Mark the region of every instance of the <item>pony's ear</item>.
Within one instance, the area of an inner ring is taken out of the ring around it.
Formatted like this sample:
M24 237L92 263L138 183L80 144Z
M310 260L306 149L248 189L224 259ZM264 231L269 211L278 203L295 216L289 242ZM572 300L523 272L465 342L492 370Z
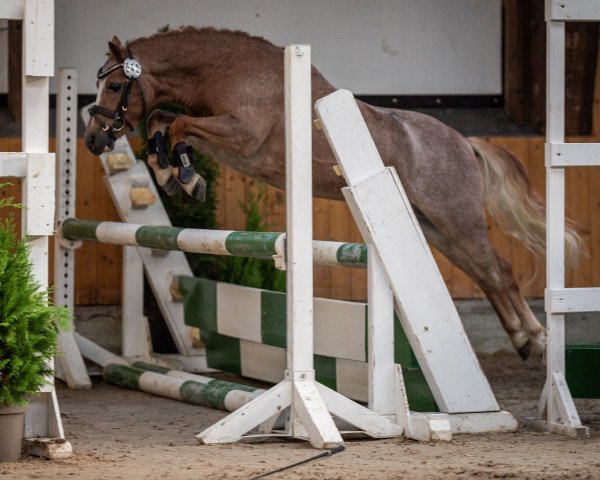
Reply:
M125 52L122 46L120 39L115 35L112 40L108 42L109 52L113 57L116 61L122 61L126 56Z

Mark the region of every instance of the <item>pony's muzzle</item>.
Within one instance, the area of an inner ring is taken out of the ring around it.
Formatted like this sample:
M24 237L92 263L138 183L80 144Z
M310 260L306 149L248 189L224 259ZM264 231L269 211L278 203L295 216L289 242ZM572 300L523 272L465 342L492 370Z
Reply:
M85 144L89 151L95 155L99 155L107 151L111 151L114 147L114 141L108 134L104 132L99 131L97 132L90 132L85 134Z

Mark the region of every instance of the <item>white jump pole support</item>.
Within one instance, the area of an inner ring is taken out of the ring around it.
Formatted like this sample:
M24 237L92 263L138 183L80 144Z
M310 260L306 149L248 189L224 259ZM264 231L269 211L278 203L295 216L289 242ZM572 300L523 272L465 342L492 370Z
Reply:
M0 176L24 177L22 189L22 201L24 205L22 221L22 234L30 249L30 260L34 277L42 289L48 287L48 239L54 230L55 187L54 176L55 156L48 152L49 88L49 77L54 76L54 0L4 0L0 5L0 18L23 20L22 133L22 152L0 153ZM31 399L25 417L24 446L26 453L51 458L65 458L72 454L71 444L65 440L53 379L49 378L48 383Z
M369 396L368 407L378 414L393 419L395 415L395 394L393 386L395 381L394 340L394 321L393 294L385 276L385 272L379 255L371 243L368 247L368 298L369 302L368 313L368 370Z
M122 356L128 359L147 360L152 359L152 345L148 320L143 314L144 292L144 267L138 248L130 246L123 246L122 275L122 290L124 298L122 312Z
M59 69L57 73L56 158L56 185L60 194L56 194L55 215L57 223L76 215L76 172L77 140L77 72L73 69ZM75 252L73 247L80 243L67 241L57 236L54 243L54 305L63 306L74 312L74 272ZM58 366L55 376L66 382L71 389L89 389L92 385L72 330L59 333L58 347L61 354L54 360Z
M565 168L571 166L600 166L600 143L565 143L564 129L565 119L565 21L600 21L600 11L597 1L559 2L555 0L546 0L545 11L547 31L546 54L547 58L546 133L545 158L546 174L546 281L545 302L548 334L546 354L547 366L547 380L538 405L539 420L534 423L543 429L577 438L589 436L589 428L582 424L565 378L565 312L600 311L600 288L565 288Z
M318 448L327 448L341 444L343 440L329 412L335 413L339 417L374 437L389 437L399 435L403 430L390 421L355 403L334 391L315 382L313 363L313 317L312 215L311 94L311 68L310 47L306 45L292 45L285 48L285 63L286 163L286 219L288 236L287 253L287 341L288 347L285 380L198 435L197 439L206 444L236 442L245 434L287 409L289 413L288 429L284 434L297 438L308 438L312 446Z
M41 288L46 288L48 284L48 236L53 234L54 194L54 155L48 153L49 79L54 73L54 0L27 0L23 3L23 50L22 151L27 153L27 174L23 183L23 202L26 207L23 211L23 236L27 238L34 275ZM33 454L54 458L69 456L72 451L69 442L61 443L55 439L65 439L54 385L51 378L51 384L42 388L37 396L33 397L26 413L25 426L26 450Z
M394 169L385 167L352 94L346 90L339 90L316 102L316 111L348 185L342 190L365 241L373 244L381 259L383 267L396 301L396 307L403 327L440 409L445 413L498 411L499 407L468 340L457 312L400 182ZM461 381L457 384L457 374L461 374Z
M411 438L449 440L453 431L513 431L517 421L507 412L501 411L469 342L457 312L399 179L394 169L385 167L353 95L348 90L338 90L316 102L316 112L348 185L342 190L364 240L369 243L370 304L379 299L375 306L384 318L377 318L379 327L370 326L371 355L380 356L381 370L371 370L370 403L381 413L388 414L392 397L380 386L394 374L396 379L388 385L396 387L395 407L396 421L405 427L405 434ZM380 286L378 291L374 290L378 283L388 282L402 325L442 414L418 414L410 412L406 403L401 370L393 371L393 358L389 360L390 345L386 343L383 331L393 336L393 329L384 319L390 317L388 298L392 295ZM377 356L369 361L377 363ZM377 278L383 274L385 279Z
M168 355L178 361L183 360L186 367L197 372L211 370L206 367L205 349L194 346L191 334L191 328L185 325L183 319L183 304L172 300L169 288L174 276L192 276L192 271L183 252L170 251L166 256L155 256L151 250L137 249L147 279L178 351L178 355ZM104 181L122 222L169 226L171 222L161 202L157 201L145 208L132 208L130 193L133 182L145 183L147 180L151 195L158 198L158 193L145 163L137 160L125 135L116 141L114 151L110 153L103 153L99 155L105 174ZM138 302L139 294L135 292L131 295L123 295L124 327L123 354L137 359L146 358L150 348L147 338L146 320ZM124 251L123 281L141 283L139 263L130 251ZM122 157L121 165L116 170L110 159L114 154ZM89 119L88 108L82 108L80 114L85 124ZM129 284L129 291L133 291L136 287Z

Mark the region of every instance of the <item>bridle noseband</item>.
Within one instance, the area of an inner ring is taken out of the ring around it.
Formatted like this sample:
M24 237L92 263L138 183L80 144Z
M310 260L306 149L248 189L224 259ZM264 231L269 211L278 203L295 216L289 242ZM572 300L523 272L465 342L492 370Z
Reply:
M104 124L102 130L108 133L111 138L116 139L116 134L122 130L126 125L130 130L134 130L133 124L126 120L125 115L128 108L129 98L134 82L142 74L142 69L138 61L134 59L128 46L127 48L128 57L121 63L116 64L103 71L101 66L97 74L97 79L103 79L115 71L122 68L124 74L126 75L127 79L123 87L119 103L114 111L94 104L88 110L91 116L100 115L113 119L111 125ZM138 83L143 105L143 111L145 114L146 106L144 96L141 87Z

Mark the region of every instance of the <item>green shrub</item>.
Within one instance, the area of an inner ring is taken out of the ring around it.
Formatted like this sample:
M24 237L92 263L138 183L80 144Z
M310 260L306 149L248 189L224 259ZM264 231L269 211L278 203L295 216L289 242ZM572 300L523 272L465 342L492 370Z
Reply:
M57 337L60 329L66 329L69 324L70 312L64 307L55 307L51 305L48 290L41 290L33 275L28 246L23 240L17 240L16 229L13 217L0 221L0 405L25 404L28 396L36 393L47 381L47 377L53 375L48 363L57 353ZM0 202L0 207L13 206L10 199Z
M279 291L285 291L285 272L276 269L272 260L241 257L223 257L224 267L222 281L233 283L240 285ZM261 211L261 205L264 204L266 187L258 182L255 193L251 192L249 193L245 204L239 204L246 216L246 231L268 231L271 225L265 223Z

